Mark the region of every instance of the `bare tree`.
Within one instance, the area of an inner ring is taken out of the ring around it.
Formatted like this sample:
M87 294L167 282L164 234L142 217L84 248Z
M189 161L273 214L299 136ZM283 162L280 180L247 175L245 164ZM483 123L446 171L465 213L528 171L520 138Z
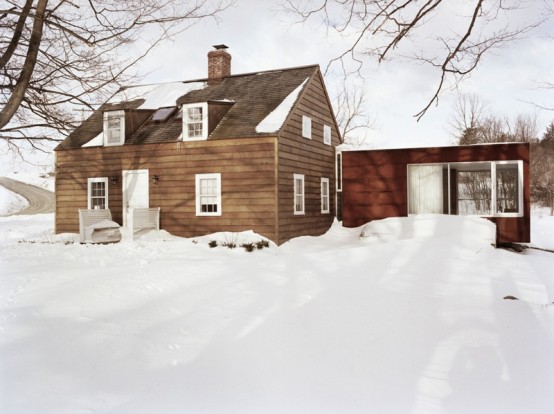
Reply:
M366 143L368 132L374 128L374 119L367 113L366 106L366 89L361 85L354 85L348 82L344 78L339 88L336 92L333 104L336 119L340 130L342 142L359 147Z
M0 6L0 140L16 152L24 142L40 150L45 142L57 140L67 135L75 126L76 116L75 109L91 110L124 83L129 82L136 74L134 65L162 41L186 29L203 18L214 18L231 4L233 0L118 0L4 0Z
M534 200L550 208L550 214L554 216L554 120L548 126L540 141L531 146L532 153L531 164L533 173L531 177L531 194Z
M476 143L477 137L476 138L477 129L485 115L486 106L478 95L474 94L461 94L456 97L454 108L454 113L449 123L456 141L455 144L460 144L460 140L466 143Z
M482 57L493 49L501 47L521 36L544 21L541 15L533 21L518 27L509 22L509 17L522 6L520 0L496 0L491 2L482 0L473 0L466 2L449 2L441 0L308 0L303 1L283 0L287 11L298 17L300 22L319 19L329 30L336 31L352 39L348 47L328 65L340 64L346 75L347 59L356 62L358 72L368 58L376 58L378 62L384 61L405 44L410 47L410 57L424 63L438 71L438 81L433 94L424 107L415 116L419 120L434 103L438 103L440 93L449 81L458 82L471 73L481 61ZM431 20L439 21L451 19L454 24L444 24L439 32L435 33L424 32ZM413 41L418 38L429 47L415 48ZM449 5L457 8L455 13L450 13Z
M469 95L459 95L456 100L454 106L454 111L450 123L455 145L468 145L488 143L513 142L538 142L538 128L536 115L524 114L519 114L513 119L496 115L487 114L486 106L478 95L473 94Z
M486 114L478 96L460 96L455 105L454 114L451 124L454 130L455 143L459 145L468 145L488 143L515 142L530 142L530 180L532 201L552 205L552 185L554 152L550 152L548 148L554 148L550 143L550 137L554 137L554 124L549 127L542 140L538 139L538 129L536 115L520 114L513 119L496 115ZM472 200L478 200L481 193L479 188L490 186L488 182L490 178L485 176L480 177L472 173L472 178L464 181L460 176L460 184ZM515 179L502 180L503 187L498 189L506 195L504 202L506 208L511 208L510 204L515 198L516 187L512 185ZM505 176L516 173L512 171L502 171Z

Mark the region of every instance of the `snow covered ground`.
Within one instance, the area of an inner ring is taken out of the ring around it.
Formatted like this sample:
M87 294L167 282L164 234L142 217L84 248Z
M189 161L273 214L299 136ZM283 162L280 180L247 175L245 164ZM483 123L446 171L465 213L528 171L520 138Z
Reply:
M5 216L15 212L19 211L28 206L28 202L22 197L8 190L0 185L0 216Z
M52 235L53 215L0 217L0 414L126 413L388 413L409 414L458 413L547 414L554 410L554 254L530 249L521 254L492 248L493 224L481 219L446 216L388 219L356 229L343 229L336 223L325 236L300 238L249 253L220 246L225 242L260 241L254 233L221 234L193 239L175 238L163 231L138 240L103 246L75 244L76 235ZM554 246L553 217L543 215L532 237ZM209 248L209 241L217 239L219 247ZM503 300L508 294L521 300Z

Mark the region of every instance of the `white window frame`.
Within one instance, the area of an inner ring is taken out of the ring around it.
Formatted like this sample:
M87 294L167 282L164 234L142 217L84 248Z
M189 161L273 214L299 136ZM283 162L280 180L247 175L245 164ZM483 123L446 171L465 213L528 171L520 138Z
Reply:
M183 132L183 141L191 141L206 140L208 136L208 106L207 101L203 103L186 104L182 106ZM202 112L202 121L191 122L188 113L189 109L194 109L197 108L201 108ZM189 136L189 124L194 123L202 124L202 134L197 136Z
M336 191L338 192L342 192L342 172L343 174L342 167L342 152L338 151L336 154L335 160L336 176Z
M327 145L331 145L332 141L332 131L330 126L328 125L324 125L323 128L323 143Z
M492 187L491 189L492 193L492 197L491 201L494 211L493 213L494 217L523 217L523 161L520 160L516 161L498 161L492 162L491 171ZM498 165L511 165L516 164L518 173L517 181L518 189L518 201L517 199L518 207L518 212L514 213L515 212L506 213L497 211L497 195L498 197L497 188L497 173L496 169Z
M92 192L92 187L93 183L104 183L105 193L103 197L105 199L104 204L104 209L109 209L109 195L108 197L109 191L109 182L108 177L95 177L91 178L88 178L87 183L87 209L93 209L92 200L93 197ZM101 198L100 196L95 198Z
M125 138L125 110L118 110L116 111L108 111L104 112L103 117L104 146L119 146L124 144ZM119 138L117 141L113 140L110 140L110 128L109 121L113 119L119 119Z
M330 195L329 178L322 177L321 180L321 212L322 214L326 214L330 213Z
M305 215L305 176L301 174L293 174L293 210L295 215ZM300 187L296 186L298 181L300 181ZM296 208L299 204L302 208ZM298 197L301 202L297 203Z
M313 138L312 137L312 133L311 131L312 127L312 120L309 116L303 115L302 118L302 137L309 139Z
M408 211L410 211L409 176L409 172L410 166L439 165L446 166L448 175L448 182L447 197L448 211L442 214L451 214L451 187L452 183L451 178L451 167L456 165L485 164L490 164L491 194L490 200L491 206L491 210L490 214L484 214L466 215L464 216L487 217L508 217L515 218L524 216L523 193L523 161L519 160L508 160L504 161L486 161L464 162L441 163L421 164L411 164L407 165L408 188L408 195L407 199L408 205ZM497 211L497 186L496 167L499 165L511 165L517 165L518 175L518 212L512 212L506 213ZM409 213L409 215L418 215L415 213Z
M221 180L221 173L210 173L208 174L195 174L195 180L196 216L221 216L222 214ZM202 211L202 198L204 197L215 198L216 203L209 203L214 204L217 206L217 211L213 212L208 212ZM215 180L216 180L215 190L215 194L201 194L202 180Z

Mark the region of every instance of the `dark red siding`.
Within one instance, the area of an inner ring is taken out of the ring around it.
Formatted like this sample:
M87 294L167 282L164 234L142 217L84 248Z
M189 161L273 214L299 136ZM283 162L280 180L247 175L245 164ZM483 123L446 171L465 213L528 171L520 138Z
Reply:
M519 160L523 161L523 217L514 218L500 217L489 219L497 224L497 242L530 242L530 197L529 174L529 143L511 143L505 144L401 149L383 150L347 151L342 153L342 218L344 227L357 227L371 220L408 215L407 164Z

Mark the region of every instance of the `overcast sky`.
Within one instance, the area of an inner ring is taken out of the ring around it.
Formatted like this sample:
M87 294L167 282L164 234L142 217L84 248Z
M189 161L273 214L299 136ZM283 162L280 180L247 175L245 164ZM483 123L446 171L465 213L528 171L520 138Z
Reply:
M150 73L142 79L147 83L201 78L207 75L207 54L215 44L226 44L232 56L232 70L234 74L298 66L317 63L324 68L331 59L341 52L347 40L333 33L328 33L316 20L302 24L294 24L292 16L278 12L279 1L237 0L236 6L221 14L219 22L205 21L180 34L172 44L168 43L157 49L143 63L143 68ZM367 111L375 120L376 128L369 133L369 144L375 148L411 146L450 145L453 139L448 123L451 118L456 91L445 90L440 99L439 106L431 108L421 121L417 122L413 116L423 108L432 95L439 79L438 73L422 65L407 61L394 60L380 65L370 63L364 69ZM554 111L539 110L533 102L554 108L554 90L538 89L539 82L554 81L554 22L551 20L522 39L485 57L471 77L460 86L459 92L479 94L491 113L512 117L519 113L536 114L541 136L545 127L554 117ZM514 27L530 22L543 11L544 3L540 0L523 1L524 10L510 15L509 25ZM429 36L445 28L451 22L430 21L425 29ZM336 78L329 76L326 80L331 95L336 85Z
M218 21L204 20L174 38L173 42L160 45L140 64L140 70L146 74L139 83L152 83L205 78L207 74L207 54L215 44L226 44L232 56L232 72L236 74L315 64L325 68L329 61L341 53L349 40L328 31L315 20L304 24L294 24L294 18L279 11L280 0L236 0L236 5L221 14ZM364 68L367 113L374 119L375 127L368 134L367 144L373 148L440 146L453 144L454 139L449 125L457 92L445 89L440 98L439 106L431 108L421 121L417 122L413 115L420 111L428 102L439 80L438 73L425 66L404 60L394 59L381 65L370 61ZM554 89L539 89L540 82L554 82L554 15L550 20L531 32L524 38L486 56L471 77L460 86L459 92L478 94L486 104L490 113L513 118L518 114L536 115L541 137L547 124L554 120L554 111L539 110L533 103L554 108ZM474 1L460 0L441 4L458 9L451 10L448 18L437 18L426 23L421 37L409 40L431 49L437 35L455 27L456 19L467 14L461 7L474 4ZM499 20L486 27L494 30L493 24L500 26L518 27L537 20L544 11L545 3L553 7L553 0L505 0L521 3L523 9L509 14L509 20ZM10 157L2 156L0 174L29 169ZM331 96L337 87L337 77L329 76L325 80ZM36 163L53 165L53 157L36 153Z

